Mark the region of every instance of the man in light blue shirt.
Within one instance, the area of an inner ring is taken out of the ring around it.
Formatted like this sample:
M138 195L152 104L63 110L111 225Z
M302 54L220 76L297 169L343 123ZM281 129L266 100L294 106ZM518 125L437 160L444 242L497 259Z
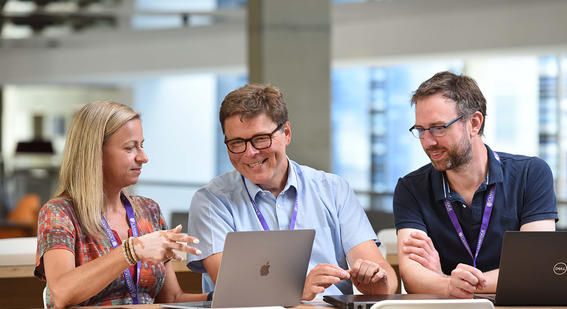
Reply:
M219 116L224 135L229 157L235 169L216 178L195 193L189 212L188 233L200 239L198 247L203 253L198 256L189 256L188 266L192 271L207 273L203 275L203 291L208 292L213 289L221 259L226 233L234 231L305 229L316 229L316 234L302 298L310 301L318 294L352 294L352 282L363 294L382 294L393 293L397 288L397 280L394 270L385 260L378 249L379 243L363 210L347 182L338 176L297 164L286 156L286 148L291 140L291 129L281 91L273 86L247 85L228 94L222 103Z

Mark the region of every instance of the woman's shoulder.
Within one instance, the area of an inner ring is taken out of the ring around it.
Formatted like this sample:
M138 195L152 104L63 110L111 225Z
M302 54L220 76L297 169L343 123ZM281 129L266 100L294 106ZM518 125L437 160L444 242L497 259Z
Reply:
M58 196L60 197L55 197L46 202L46 204L55 205L67 206L71 206L71 208L73 204L73 200L71 197L67 196Z
M73 201L70 197L60 196L62 197L57 197L50 200L45 203L40 209L40 213L65 213L74 215L74 210Z

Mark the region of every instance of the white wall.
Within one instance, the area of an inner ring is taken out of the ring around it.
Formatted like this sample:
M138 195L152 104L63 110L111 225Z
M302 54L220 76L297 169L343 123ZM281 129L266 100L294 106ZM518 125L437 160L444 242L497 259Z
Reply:
M523 57L494 58L479 58L466 60L464 73L469 75L476 80L487 101L487 112L484 141L496 151L501 151L532 156L537 156L539 147L539 130L538 119L539 112L538 105L539 97L538 78L539 74L537 56Z
M216 166L216 123L217 119L216 108L216 77L211 74L175 76L136 82L134 86L133 104L135 109L141 113L145 139L144 148L149 158L149 163L144 166L139 183L135 188L137 194L150 197L158 202L165 217L169 223L171 211L187 211L194 189L187 184L206 183L215 176ZM159 184L164 182L177 183L166 187Z

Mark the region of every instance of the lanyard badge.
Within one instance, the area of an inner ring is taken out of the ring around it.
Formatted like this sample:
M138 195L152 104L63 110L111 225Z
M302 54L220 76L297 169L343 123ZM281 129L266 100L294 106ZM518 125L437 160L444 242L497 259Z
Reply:
M490 189L486 202L483 214L481 226L477 243L476 251L474 255L473 254L464 235L462 228L457 218L453 208L451 204L447 198L444 199L444 205L448 215L456 231L459 238L464 246L471 257L473 261L473 265L476 269L476 261L482 244L486 235L493 207L495 195L496 184L493 184ZM493 153L497 161L500 162L500 157L495 151ZM445 180L443 177L444 191L445 189ZM487 186L488 184L488 175L487 177Z
M140 275L141 262L137 262L136 271L137 275L135 284L133 279L129 268L125 269L123 273L129 292L133 300L133 304L139 304L138 291L138 286ZM139 237L136 220L134 213L133 208L129 201L124 194L121 193L121 200L123 204L126 211L133 237ZM112 247L114 248L118 247L118 242L115 237L111 229L103 215L102 220L103 227L105 231L111 242Z
M265 219L258 206L250 194L246 185L244 176L241 175L242 180L244 187L251 202L255 212L262 226L265 231L269 231L270 229ZM298 210L299 191L297 189L297 192L291 219L289 229L294 231Z

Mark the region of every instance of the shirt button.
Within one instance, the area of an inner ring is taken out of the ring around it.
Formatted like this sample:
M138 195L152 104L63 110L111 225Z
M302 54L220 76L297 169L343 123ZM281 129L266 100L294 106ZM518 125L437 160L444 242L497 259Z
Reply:
M277 204L277 208L281 208L281 205L279 204Z

